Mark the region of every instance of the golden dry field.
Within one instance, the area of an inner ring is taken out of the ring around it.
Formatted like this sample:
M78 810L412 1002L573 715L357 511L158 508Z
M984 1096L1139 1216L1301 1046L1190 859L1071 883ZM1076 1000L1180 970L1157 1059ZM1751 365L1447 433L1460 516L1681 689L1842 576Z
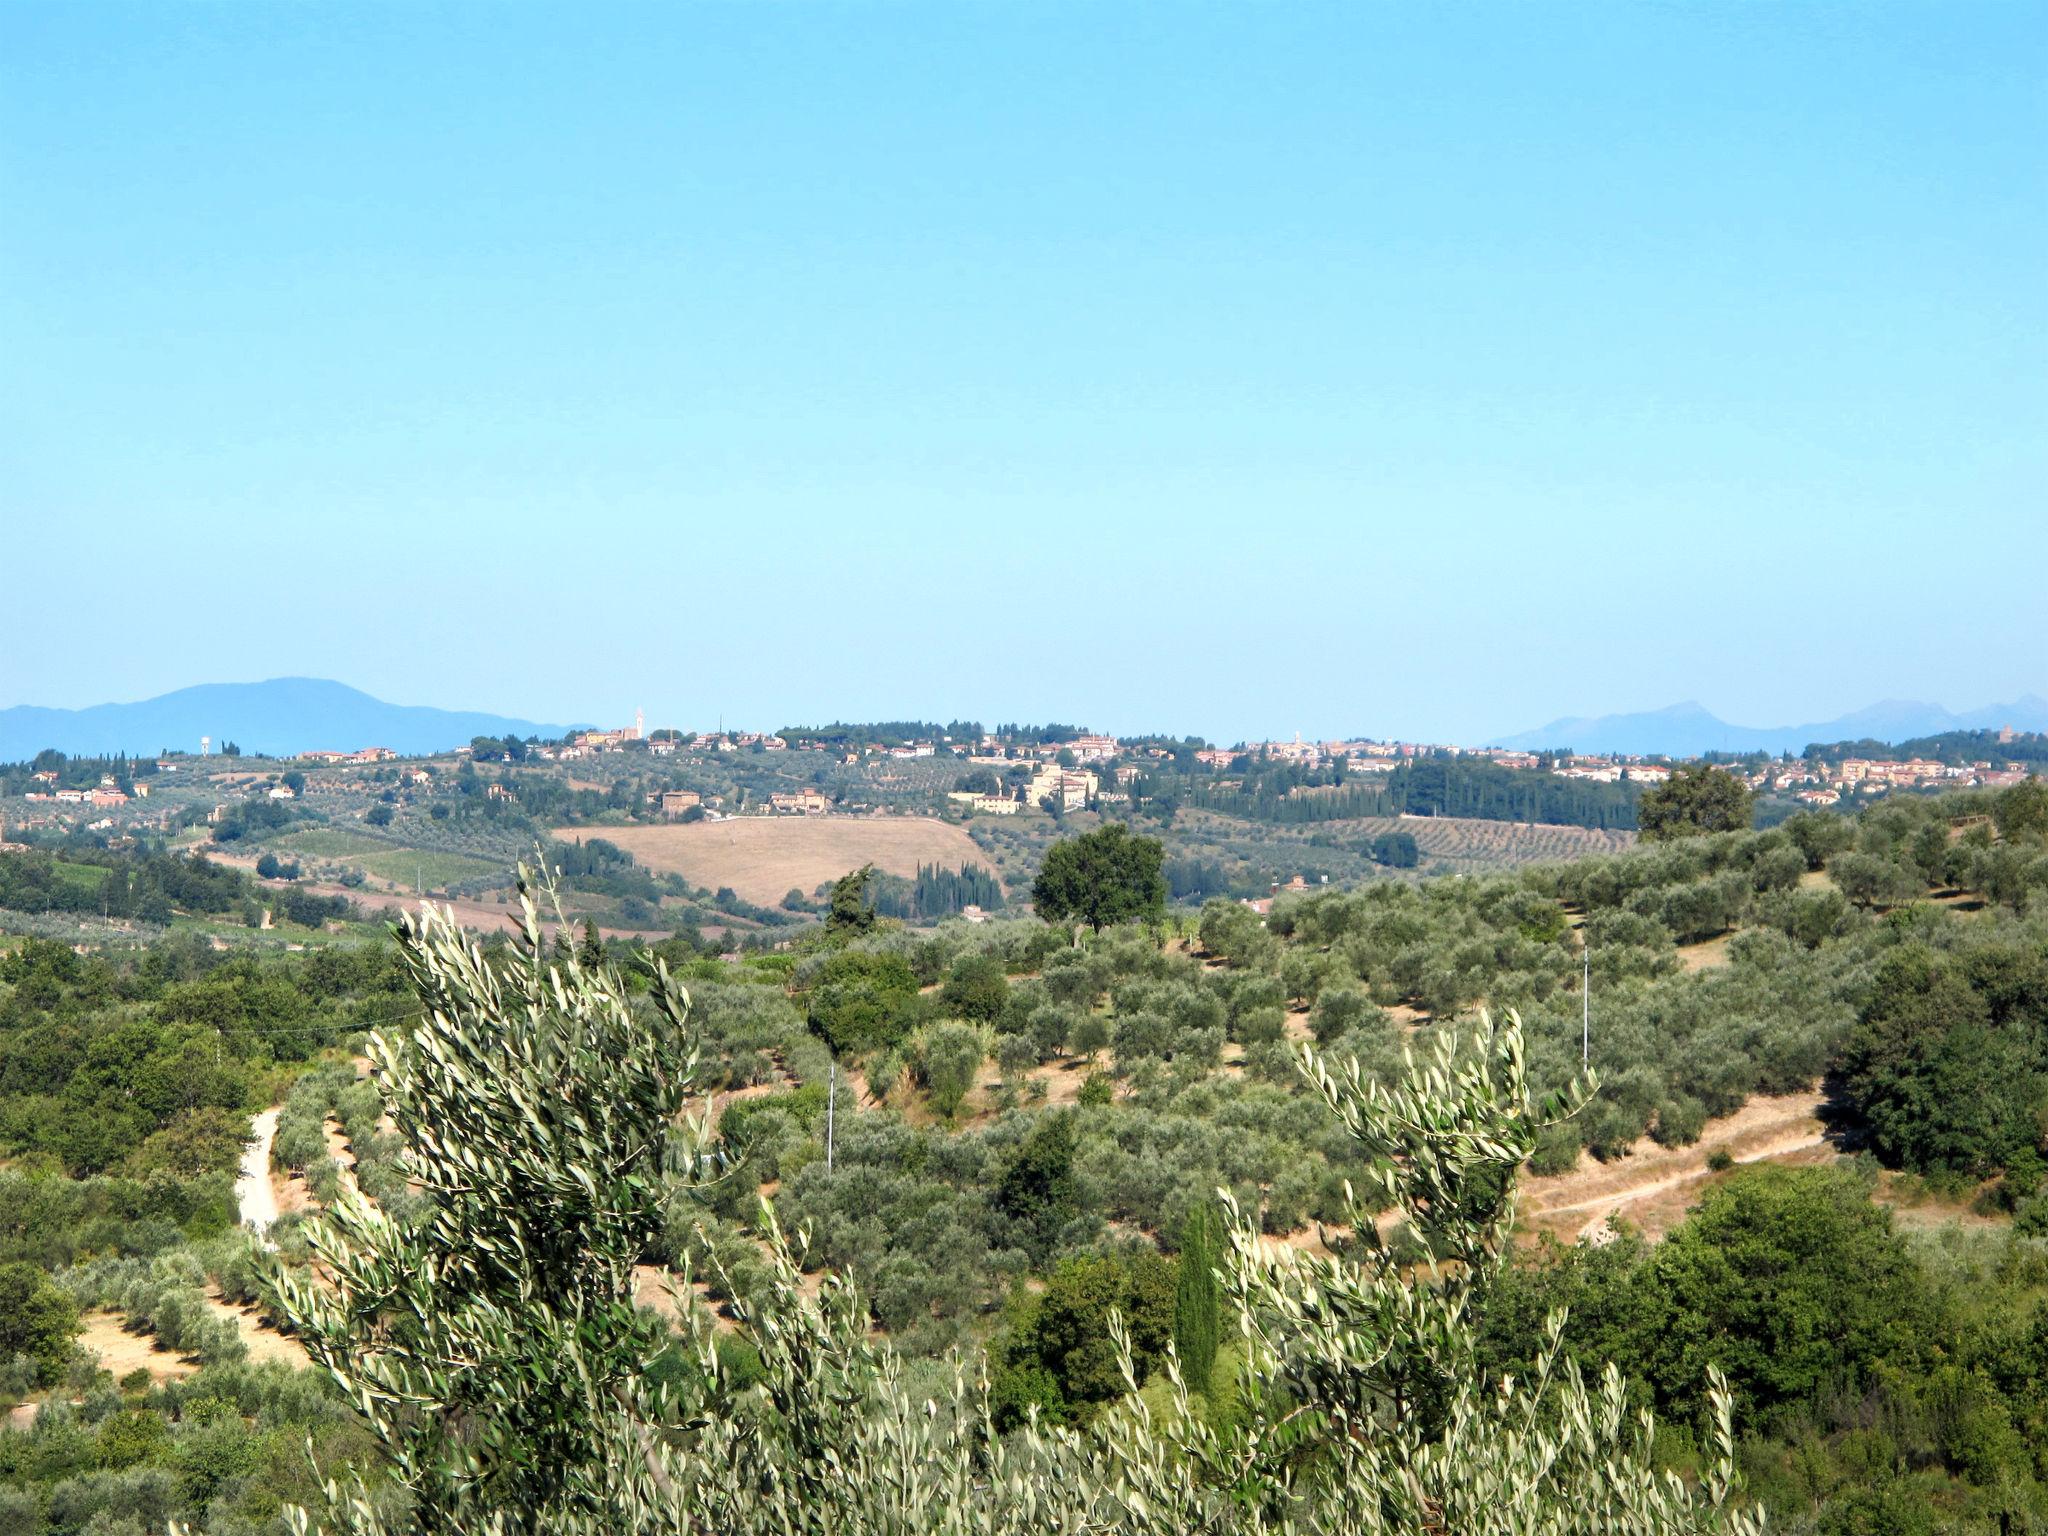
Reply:
M773 906L793 887L808 895L820 884L869 863L886 872L914 878L920 863L957 869L971 862L990 868L992 862L961 827L932 818L823 815L754 817L661 826L556 828L551 835L567 843L590 837L605 838L657 873L678 873L695 885L712 890L728 887L749 901Z

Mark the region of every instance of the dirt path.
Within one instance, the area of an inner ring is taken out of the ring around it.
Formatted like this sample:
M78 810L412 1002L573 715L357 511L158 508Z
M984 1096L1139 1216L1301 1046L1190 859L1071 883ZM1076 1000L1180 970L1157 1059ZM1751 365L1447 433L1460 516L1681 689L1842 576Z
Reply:
M1528 1178L1523 1183L1525 1222L1533 1230L1551 1230L1561 1236L1597 1238L1613 1213L1625 1211L1633 1222L1654 1238L1682 1218L1702 1183L1713 1174L1707 1159L1722 1151L1736 1164L1799 1158L1831 1150L1828 1129L1819 1116L1826 1099L1818 1090L1804 1094L1754 1097L1734 1114L1708 1122L1699 1140L1687 1148L1665 1149L1646 1137L1636 1143L1629 1156L1603 1164L1582 1153L1580 1166L1562 1175ZM1590 1222L1576 1219L1591 1211Z
M256 1115L251 1122L251 1140L245 1145L236 1186L236 1194L241 1224L252 1228L260 1238L278 1219L280 1210L271 1164L271 1156L280 1110L275 1106Z
M339 1121L330 1114L323 1123L326 1150L336 1165L339 1184L343 1192L360 1194L356 1176L357 1156Z

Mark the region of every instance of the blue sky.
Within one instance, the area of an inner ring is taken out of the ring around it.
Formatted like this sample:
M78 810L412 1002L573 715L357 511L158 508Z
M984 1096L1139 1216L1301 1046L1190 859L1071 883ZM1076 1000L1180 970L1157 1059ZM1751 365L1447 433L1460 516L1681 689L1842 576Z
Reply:
M0 10L0 705L135 699L199 680L329 675L391 699L556 718L763 722L907 715L1079 719L1103 729L1472 737L1689 697L1746 724L1815 720L1892 695L1969 707L2048 687L2048 11L2037 4L1418 5L979 3L29 5Z

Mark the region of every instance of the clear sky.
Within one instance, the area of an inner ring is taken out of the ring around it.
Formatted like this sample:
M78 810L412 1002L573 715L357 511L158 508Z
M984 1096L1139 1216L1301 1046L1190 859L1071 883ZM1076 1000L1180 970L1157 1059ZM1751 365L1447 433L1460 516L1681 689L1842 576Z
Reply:
M198 681L328 675L390 699L565 719L774 725L821 717L1062 718L1109 729L1472 737L1691 697L1744 724L1815 720L1892 695L1969 707L2048 687L2048 13L2030 4L1122 4L1107 0L683 4L3 3L0 30L0 705L134 699Z

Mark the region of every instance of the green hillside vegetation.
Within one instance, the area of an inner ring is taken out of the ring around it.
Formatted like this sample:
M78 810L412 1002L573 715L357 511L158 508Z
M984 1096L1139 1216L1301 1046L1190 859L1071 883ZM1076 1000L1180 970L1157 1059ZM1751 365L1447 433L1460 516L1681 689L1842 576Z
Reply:
M625 1260L689 1273L684 1313L706 1355L675 1344L652 1312L579 1334L619 1370L674 1389L761 1505L718 1507L716 1529L755 1529L788 1497L852 1530L912 1491L880 1470L914 1462L988 1529L1024 1517L997 1485L1059 1510L1085 1494L1113 1529L1182 1529L1237 1466L1262 1521L1279 1519L1257 1467L1294 1466L1303 1498L1333 1497L1313 1447L1346 1412L1374 1445L1415 1433L1497 1469L1491 1385L1543 1357L1552 1305L1572 1304L1557 1347L1589 1369L1619 1364L1618 1405L1654 1406L1661 1426L1641 1453L1703 1494L1715 1485L1709 1367L1727 1374L1741 1491L1797 1530L1980 1530L2047 1522L2048 1226L2042 1135L2048 1087L2048 819L2038 786L1889 801L1850 819L1817 815L1512 873L1283 894L1264 917L1228 899L1179 915L1140 895L1137 921L1051 925L1020 916L915 929L874 911L872 881L845 881L786 948L712 957L687 937L650 946L544 934L540 962L564 969L586 1030L618 1008L666 1064L696 1057L691 1082L639 1080L632 1047L547 1058L632 1146L680 1091L716 1157L636 1176L626 1228L569 1224L602 1296ZM275 1160L324 1203L355 1183L391 1218L389 1261L432 1250L435 1215L463 1200L468 1232L523 1218L434 1182L406 1103L424 1104L564 1193L583 1151L505 1137L506 1114L459 1104L477 1077L517 1079L519 1029L478 987L514 987L533 963L500 937L461 961L443 940L262 954L164 936L119 953L17 942L0 964L0 1263L39 1331L23 1329L5 1392L45 1403L33 1429L0 1436L0 1512L30 1532L176 1514L218 1531L273 1530L282 1499L318 1500L294 1448L312 1427L324 1466L351 1461L381 1480L415 1430L367 1425L318 1377L247 1365L202 1294L259 1290L228 1184L249 1114L283 1103ZM1309 1328L1257 1239L1281 1241L1359 1290L1359 1328L1446 1236L1425 1213L1456 1208L1488 1231L1514 1166L1464 1166L1454 1192L1383 1187L1386 1092L1409 1080L1402 1053L1472 1063L1483 1011L1512 1026L1487 1072L1413 1090L1511 1121L1512 1163L1541 1176L1595 1155L1622 1169L1641 1135L1681 1147L1755 1093L1829 1090L1842 1157L1813 1167L1737 1169L1702 1182L1699 1211L1655 1245L1628 1235L1601 1248L1483 1242L1504 1267L1475 1291L1432 1290L1468 1343L1428 1396L1347 1377L1353 1344ZM59 1339L67 1309L111 1308L199 1361L184 1381L111 1383ZM349 1064L362 1030L381 1026L402 1051L421 990L448 1005L464 1071L410 1088L388 1061L377 1085ZM139 890L175 868L240 894L239 875L141 852L63 857ZM1569 1118L1514 1106L1571 1094L1580 1070L1582 942L1590 951L1593 1096ZM1239 1461L1273 1417L1310 1404L1314 1429L1276 1461ZM1889 1216L1899 1179L1969 1215L1966 1227ZM566 1363L566 1340L521 1314L509 1357ZM306 1219L288 1216L276 1260L309 1302ZM932 1393L950 1406L913 1456L900 1441ZM1139 863L1079 859L1078 878L1150 880ZM675 1486L712 1500L686 1434ZM585 842L585 879L640 878ZM565 1440L592 1451L620 1426L597 1413ZM1210 1358L1181 1410L1169 1366ZM691 996L682 1016L648 966L660 960ZM331 1124L355 1153L346 1175L327 1152ZM823 1439L785 1440L799 1404ZM1309 1041L1327 1078L1300 1070Z

